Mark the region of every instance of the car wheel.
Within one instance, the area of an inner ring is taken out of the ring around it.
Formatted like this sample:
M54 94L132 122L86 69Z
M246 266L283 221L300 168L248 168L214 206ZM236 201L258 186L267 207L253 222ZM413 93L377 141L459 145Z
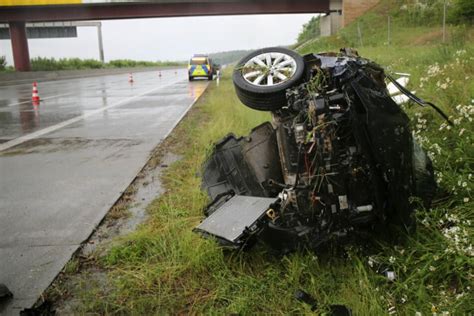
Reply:
M213 78L213 75L212 74L208 76L208 80L211 80L212 82Z
M189 81L193 81L195 79L191 76L188 77Z
M268 111L277 110L286 105L286 89L299 83L303 77L305 64L303 59L300 55L293 51L285 48L273 47L258 50L242 58L236 66L233 73L233 81L237 95L242 103L249 107L257 110Z

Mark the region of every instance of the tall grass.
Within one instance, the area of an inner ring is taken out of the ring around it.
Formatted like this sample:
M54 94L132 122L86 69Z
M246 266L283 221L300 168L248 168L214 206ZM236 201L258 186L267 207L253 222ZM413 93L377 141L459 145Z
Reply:
M426 109L409 109L414 115L415 132L428 138L435 134L438 140L447 137L450 148L442 147L440 155L437 147L429 148L442 175L440 184L443 190L436 208L431 211L418 209L419 226L416 233L408 237L405 244L394 245L377 242L368 249L362 249L356 244L347 246L342 254L338 249L317 254L303 251L280 257L269 254L264 247L259 247L248 253L223 253L213 241L204 240L190 231L202 218L201 208L208 202L205 194L201 191L199 174L202 163L214 142L231 131L243 136L255 125L269 119L269 114L246 109L236 98L227 73L219 87L213 85L173 135L171 150L183 155L183 159L169 167L163 179L168 192L149 206L150 219L137 231L121 239L101 260L101 267L108 269L108 286L99 285L80 291L81 305L79 312L142 314L162 313L185 314L273 314L310 313L309 307L293 299L293 293L298 289L303 289L315 296L321 305L321 311L330 304L346 304L358 315L382 315L393 307L399 314L429 313L433 310L461 314L473 309L469 288L472 284L472 220L472 201L465 202L465 198L470 196L471 183L465 187L472 165L472 147L467 146L472 138L472 129L464 131L466 138L456 136L468 125L463 123L450 130L439 131L440 120ZM397 279L391 283L377 271L381 267L387 267L397 273Z

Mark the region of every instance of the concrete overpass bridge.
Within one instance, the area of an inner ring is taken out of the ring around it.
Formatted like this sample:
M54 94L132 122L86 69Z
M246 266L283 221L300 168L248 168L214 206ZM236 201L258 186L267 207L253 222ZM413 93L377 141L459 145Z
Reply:
M10 34L15 67L17 71L30 71L30 65L28 43L26 33L26 22L82 21L87 20L125 19L142 18L226 15L320 13L325 14L321 21L321 28L323 36L335 33L340 27L348 22L344 20L346 7L350 10L352 17L374 5L379 0L239 0L143 0L139 1L133 0L0 0L0 23L9 23Z

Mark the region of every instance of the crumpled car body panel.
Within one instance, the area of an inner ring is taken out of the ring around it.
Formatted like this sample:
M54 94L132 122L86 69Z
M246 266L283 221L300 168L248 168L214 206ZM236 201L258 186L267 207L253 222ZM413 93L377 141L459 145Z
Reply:
M268 121L254 128L251 132L249 136L237 138L231 133L214 145L213 151L204 165L202 177L202 188L206 190L210 198L214 199L220 194L230 191L240 195L257 196L267 197L276 196L278 192L266 186L266 180L271 179L279 182L283 181L275 132L271 124Z

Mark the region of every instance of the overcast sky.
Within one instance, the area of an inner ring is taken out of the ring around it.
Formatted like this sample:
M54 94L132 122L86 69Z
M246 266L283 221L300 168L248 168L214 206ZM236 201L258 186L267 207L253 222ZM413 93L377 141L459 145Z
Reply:
M235 16L193 17L174 18L118 20L103 21L103 36L105 57L108 61L112 59L159 60L185 60L195 53L208 53L239 49L252 49L277 45L286 45L294 43L303 24L308 21L314 14L295 14L293 15L257 15ZM99 59L97 33L95 28L88 28L80 27L78 31L78 38L56 39L29 39L30 57L53 57L57 58L68 57L90 58ZM9 40L0 40L0 55L6 55L10 66L12 62L11 44Z

